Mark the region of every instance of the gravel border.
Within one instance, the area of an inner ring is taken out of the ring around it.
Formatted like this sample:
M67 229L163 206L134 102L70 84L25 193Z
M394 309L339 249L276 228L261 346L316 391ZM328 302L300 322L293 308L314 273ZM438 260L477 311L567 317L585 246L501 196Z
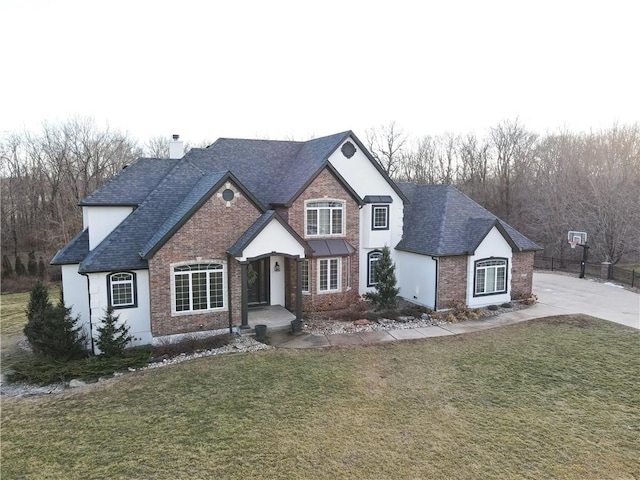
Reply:
M256 341L253 337L246 335L237 335L233 342L219 348L197 352L190 354L181 354L175 357L164 359L159 362L150 363L146 366L139 369L129 368L129 372L140 371L159 368L184 362L192 359L225 354L251 352L271 349L275 347ZM0 395L8 397L23 397L61 393L70 389L80 388L89 385L105 382L125 374L124 372L114 372L113 376L104 378L99 378L97 382L86 382L79 380L72 380L68 382L59 383L43 386L34 385L20 382L16 383L8 383L4 374L0 375Z

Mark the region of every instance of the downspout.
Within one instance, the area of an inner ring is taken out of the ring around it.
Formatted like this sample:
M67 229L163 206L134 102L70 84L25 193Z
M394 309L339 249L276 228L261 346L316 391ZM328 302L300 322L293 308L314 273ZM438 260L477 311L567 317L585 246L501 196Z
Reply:
M435 274L435 278L434 307L434 311L437 311L438 295L438 291L439 269L439 264L438 257L433 256L430 258L435 261L436 265Z
M228 252L227 257L227 262L228 266L227 271L227 277L228 275L227 281L228 289L227 287L228 301L228 312L229 330L230 335L233 333L232 314L233 310L232 303L232 285L231 278L232 280L231 269L231 264L232 256Z
M87 292L88 300L89 318L90 334L91 344L91 351L94 356L95 354L95 348L93 334L92 322L91 317L92 319L91 305L90 282L88 274L82 273L81 275L85 276L85 277L87 281Z

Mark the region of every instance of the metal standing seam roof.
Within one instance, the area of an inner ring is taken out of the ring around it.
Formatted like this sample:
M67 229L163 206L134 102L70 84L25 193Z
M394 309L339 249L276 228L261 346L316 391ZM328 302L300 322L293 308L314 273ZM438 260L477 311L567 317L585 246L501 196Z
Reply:
M344 256L348 256L354 253L356 249L344 239L319 239L315 240L307 240L307 243L312 250L312 257Z

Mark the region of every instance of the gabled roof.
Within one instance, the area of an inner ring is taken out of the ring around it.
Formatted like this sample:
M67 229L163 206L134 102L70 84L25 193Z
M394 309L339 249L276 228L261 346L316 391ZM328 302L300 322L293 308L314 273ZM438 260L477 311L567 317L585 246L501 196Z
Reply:
M77 234L74 238L61 249L56 254L51 261L50 264L55 265L74 264L78 264L86 257L89 252L89 233L87 228Z
M140 255L144 258L148 259L206 202L211 196L216 191L225 183L230 180L236 185L239 190L255 204L260 211L266 210L248 190L229 172L207 173L200 179L186 195L148 242L144 245L140 251Z
M172 214L185 197L204 175L198 167L189 162L183 162L177 164L171 172L165 177L145 200L93 250L91 251L80 265L79 272L83 273L118 270L123 269L144 269L148 268L147 260L142 258L139 253Z
M539 246L530 240L458 190L448 185L424 185L401 183L399 185L409 199L409 204L404 206L403 238L396 247L397 249L426 255L441 256L468 255L473 253L493 227L497 228L515 251L540 250Z
M308 247L300 236L273 210L268 210L259 217L238 239L228 250L227 252L235 257L240 257L249 245L272 220L277 221L306 251L310 251Z
M230 170L264 205L273 204L286 204L296 196L306 183L324 167L328 157L350 132L340 133L304 142L296 141L284 141L237 139L221 138L207 148L190 150L185 157L205 171Z
M104 206L108 205L137 206L151 193L162 180L176 165L180 161L173 159L139 158L90 194L81 201L80 206Z
M84 199L81 204L87 206L133 206L137 208L92 251L88 252L88 232L83 239L87 246L83 251L75 239L62 249L54 259L59 262L73 259L76 264L81 260L79 272L83 273L127 269L148 269L147 259L194 213L225 178L230 178L262 212L272 205L290 205L305 188L325 169L332 173L359 204L362 200L327 159L350 137L402 198L407 199L399 188L389 179L351 131L339 133L303 142L235 139L220 139L205 149L193 149L180 160L140 158Z

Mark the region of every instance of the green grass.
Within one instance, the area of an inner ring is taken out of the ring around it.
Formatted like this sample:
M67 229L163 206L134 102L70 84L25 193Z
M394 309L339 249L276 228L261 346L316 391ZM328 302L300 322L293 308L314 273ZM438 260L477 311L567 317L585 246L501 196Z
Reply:
M640 336L639 331L580 315L543 319L472 334L362 347L294 351L282 350L204 358L161 369L139 372L57 395L19 399L2 398L2 478L60 478L71 479L116 478L311 478L315 479L428 478L518 478L631 479L640 477Z
M29 292L22 293L0 294L0 371L4 372L9 369L11 364L15 362L27 359L28 354L19 348L18 342L24 338L23 329L26 322L25 310L30 296ZM60 287L53 287L49 289L49 297L53 304L58 302Z

